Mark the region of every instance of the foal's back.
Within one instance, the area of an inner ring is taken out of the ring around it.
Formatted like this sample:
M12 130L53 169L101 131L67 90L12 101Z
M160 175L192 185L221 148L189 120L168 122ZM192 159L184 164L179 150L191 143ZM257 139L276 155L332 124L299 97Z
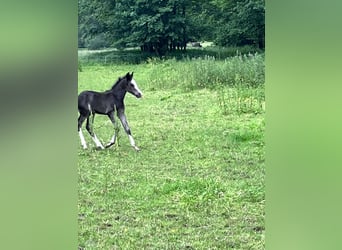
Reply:
M79 94L78 99L78 109L81 114L83 113L83 114L91 112L101 114L106 114L114 109L114 104L115 102L113 93L110 91L101 92L91 91L84 91Z

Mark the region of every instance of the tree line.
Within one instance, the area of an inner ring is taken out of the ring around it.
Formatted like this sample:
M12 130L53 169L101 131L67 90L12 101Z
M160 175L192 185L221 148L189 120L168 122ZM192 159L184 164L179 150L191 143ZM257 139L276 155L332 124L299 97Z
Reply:
M265 0L140 0L79 0L78 39L78 46L93 49L108 47L123 48L139 47L143 51L152 52L163 56L167 51L180 50L186 50L186 43L193 41L200 41L204 40L211 41L220 46L238 46L249 45L264 49L265 43L265 20Z

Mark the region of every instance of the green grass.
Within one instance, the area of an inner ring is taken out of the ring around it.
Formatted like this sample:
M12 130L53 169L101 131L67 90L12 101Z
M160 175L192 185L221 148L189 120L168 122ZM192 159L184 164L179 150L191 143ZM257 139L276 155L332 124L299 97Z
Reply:
M187 67L188 72L196 67L196 61L181 61L167 60L165 61L134 65L85 65L79 73L79 91L90 89L101 91L109 88L116 79L128 71L134 71L136 81L144 93L144 99L137 99L130 95L126 96L126 112L135 140L141 151L136 153L131 147L127 137L121 127L117 145L102 151L96 150L89 136L85 134L89 149L84 151L80 145L78 151L79 161L79 246L83 249L265 249L265 209L264 107L247 106L244 110L237 109L239 101L254 97L263 105L263 88L246 85L220 85L189 88L186 82L165 81L170 75L174 77ZM95 119L95 132L104 143L108 142L113 133L113 128L108 118L98 115ZM168 76L166 68L175 70ZM229 100L226 111L222 105ZM159 83L158 79L164 80L164 84Z

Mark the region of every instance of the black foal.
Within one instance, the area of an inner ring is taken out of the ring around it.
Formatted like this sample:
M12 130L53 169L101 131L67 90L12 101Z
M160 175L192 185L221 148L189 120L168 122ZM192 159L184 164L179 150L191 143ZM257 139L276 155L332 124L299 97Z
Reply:
M87 119L86 128L98 148L105 149L93 131L93 126L95 114L107 115L110 119L114 126L114 134L112 138L105 147L110 147L115 143L117 132L114 116L115 110L129 138L131 146L136 150L140 150L136 145L130 130L125 114L124 98L127 92L131 93L138 98L142 98L142 94L133 78L133 71L131 75L129 71L124 77L120 77L117 82L113 85L111 89L104 92L86 91L81 92L78 97L78 108L80 115L78 119L78 131L83 149L87 148L86 142L81 129L84 120ZM89 120L91 116L91 121Z

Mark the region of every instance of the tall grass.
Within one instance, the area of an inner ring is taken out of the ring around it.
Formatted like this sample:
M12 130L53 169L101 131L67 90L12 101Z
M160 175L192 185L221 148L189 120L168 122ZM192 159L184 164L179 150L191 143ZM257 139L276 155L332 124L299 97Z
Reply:
M213 57L207 56L203 58L190 59L188 58L181 61L174 59L167 60L151 59L147 60L147 66L150 70L150 74L149 78L150 88L169 88L180 87L186 90L190 90L202 88L208 88L212 89L220 87L235 86L258 87L264 84L264 55L258 54L251 54L247 55L239 55L223 60L218 60Z
M147 85L150 90L179 88L188 91L196 89L207 88L212 89L217 91L220 106L224 114L235 112L242 113L259 113L263 111L265 98L264 93L264 55L257 54L239 55L223 60L218 60L214 57L207 56L203 58L189 59L178 61L176 59L168 60L151 59L146 63L150 71Z
M245 87L240 85L233 88L223 88L217 91L218 100L222 113L226 115L231 114L235 114L252 113L257 114L265 112L265 102L264 87Z

